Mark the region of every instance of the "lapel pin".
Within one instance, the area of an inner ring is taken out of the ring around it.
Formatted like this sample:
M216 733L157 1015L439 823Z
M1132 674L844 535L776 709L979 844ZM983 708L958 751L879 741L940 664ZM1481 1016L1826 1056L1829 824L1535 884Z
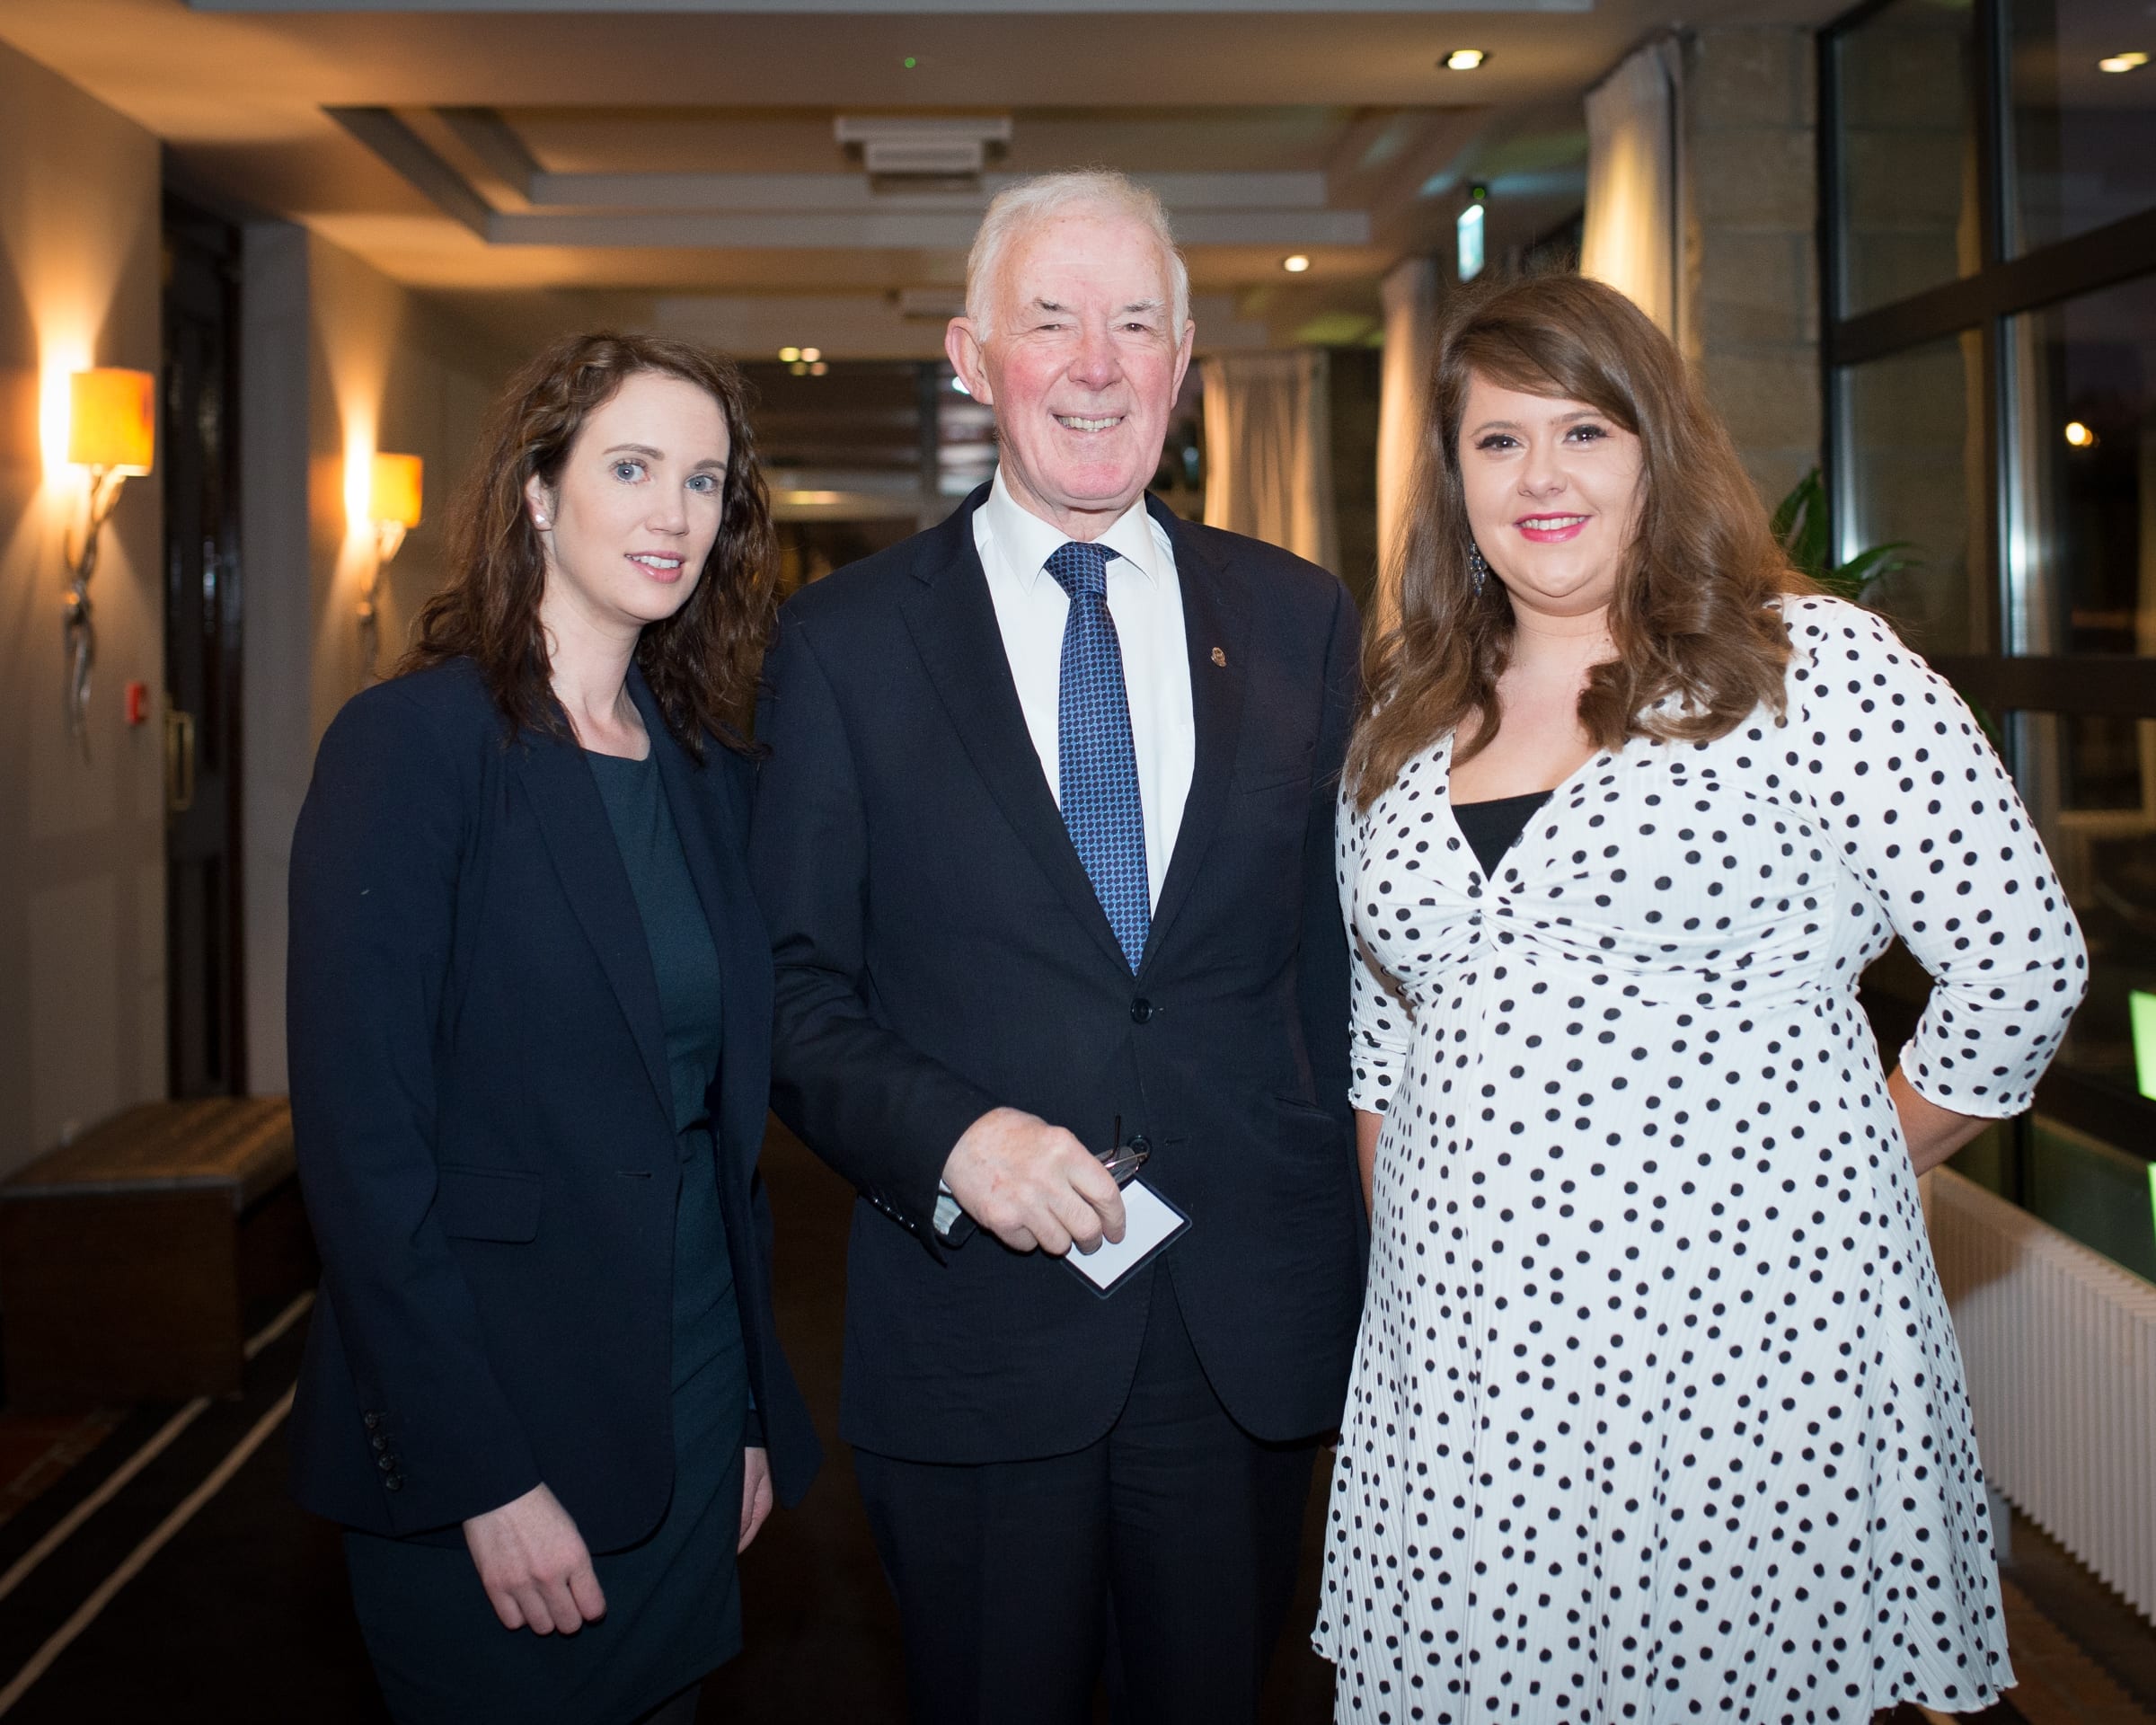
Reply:
M1224 668L1227 662L1224 651L1222 648L1215 646L1211 650L1210 656L1213 663L1219 668Z

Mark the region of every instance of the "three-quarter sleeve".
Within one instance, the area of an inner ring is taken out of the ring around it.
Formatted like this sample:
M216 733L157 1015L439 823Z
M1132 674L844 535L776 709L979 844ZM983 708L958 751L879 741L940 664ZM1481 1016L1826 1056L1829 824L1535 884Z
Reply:
M1899 1058L1904 1075L1928 1101L1964 1115L2002 1119L2026 1110L2088 985L2087 949L2062 885L2013 784L1965 702L1878 616L1840 600L1811 597L1787 604L1793 648L1784 768L1934 984L1925 1012Z
M1342 788L1336 823L1339 889L1350 950L1351 1106L1359 1111L1386 1113L1408 1066L1414 1026L1408 1006L1364 941L1357 918L1363 848L1372 824L1366 813L1356 809L1351 792Z

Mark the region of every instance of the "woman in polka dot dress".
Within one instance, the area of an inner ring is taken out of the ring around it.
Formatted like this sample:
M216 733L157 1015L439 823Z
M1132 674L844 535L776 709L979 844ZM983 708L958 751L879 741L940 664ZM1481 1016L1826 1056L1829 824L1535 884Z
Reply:
M2023 1110L2086 985L2081 937L2027 813L1966 707L1883 622L1789 573L1730 444L1666 341L1620 295L1574 277L1517 282L1466 303L1441 338L1430 444L1392 618L1368 655L1369 708L1349 760L1339 826L1340 889L1356 947L1354 1098L1374 1232L1368 1296L1332 1490L1318 1650L1339 1665L1338 1718L1356 1721L1867 1721L1899 1701L1971 1712L2010 1682L1985 1500L1958 1354L1926 1240L1914 1179L1994 1119ZM1936 980L1927 1013L1888 1077L1854 995L1860 973L1898 933Z

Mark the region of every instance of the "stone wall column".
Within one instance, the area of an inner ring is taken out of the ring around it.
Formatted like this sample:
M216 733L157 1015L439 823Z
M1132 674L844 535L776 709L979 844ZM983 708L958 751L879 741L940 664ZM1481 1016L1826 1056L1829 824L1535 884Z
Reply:
M1730 430L1762 498L1773 504L1820 458L1821 408L1816 227L1817 203L1814 35L1807 30L1777 25L1745 25L1702 30L1688 40L1683 93L1684 172L1688 189L1681 343Z

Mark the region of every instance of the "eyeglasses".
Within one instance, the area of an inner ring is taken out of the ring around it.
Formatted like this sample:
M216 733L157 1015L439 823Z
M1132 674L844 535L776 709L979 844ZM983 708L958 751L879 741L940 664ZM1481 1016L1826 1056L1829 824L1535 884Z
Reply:
M1150 1156L1151 1146L1142 1137L1135 1137L1127 1144L1123 1141L1120 1115L1114 1118L1110 1146L1092 1153L1120 1188L1127 1184L1136 1174Z

